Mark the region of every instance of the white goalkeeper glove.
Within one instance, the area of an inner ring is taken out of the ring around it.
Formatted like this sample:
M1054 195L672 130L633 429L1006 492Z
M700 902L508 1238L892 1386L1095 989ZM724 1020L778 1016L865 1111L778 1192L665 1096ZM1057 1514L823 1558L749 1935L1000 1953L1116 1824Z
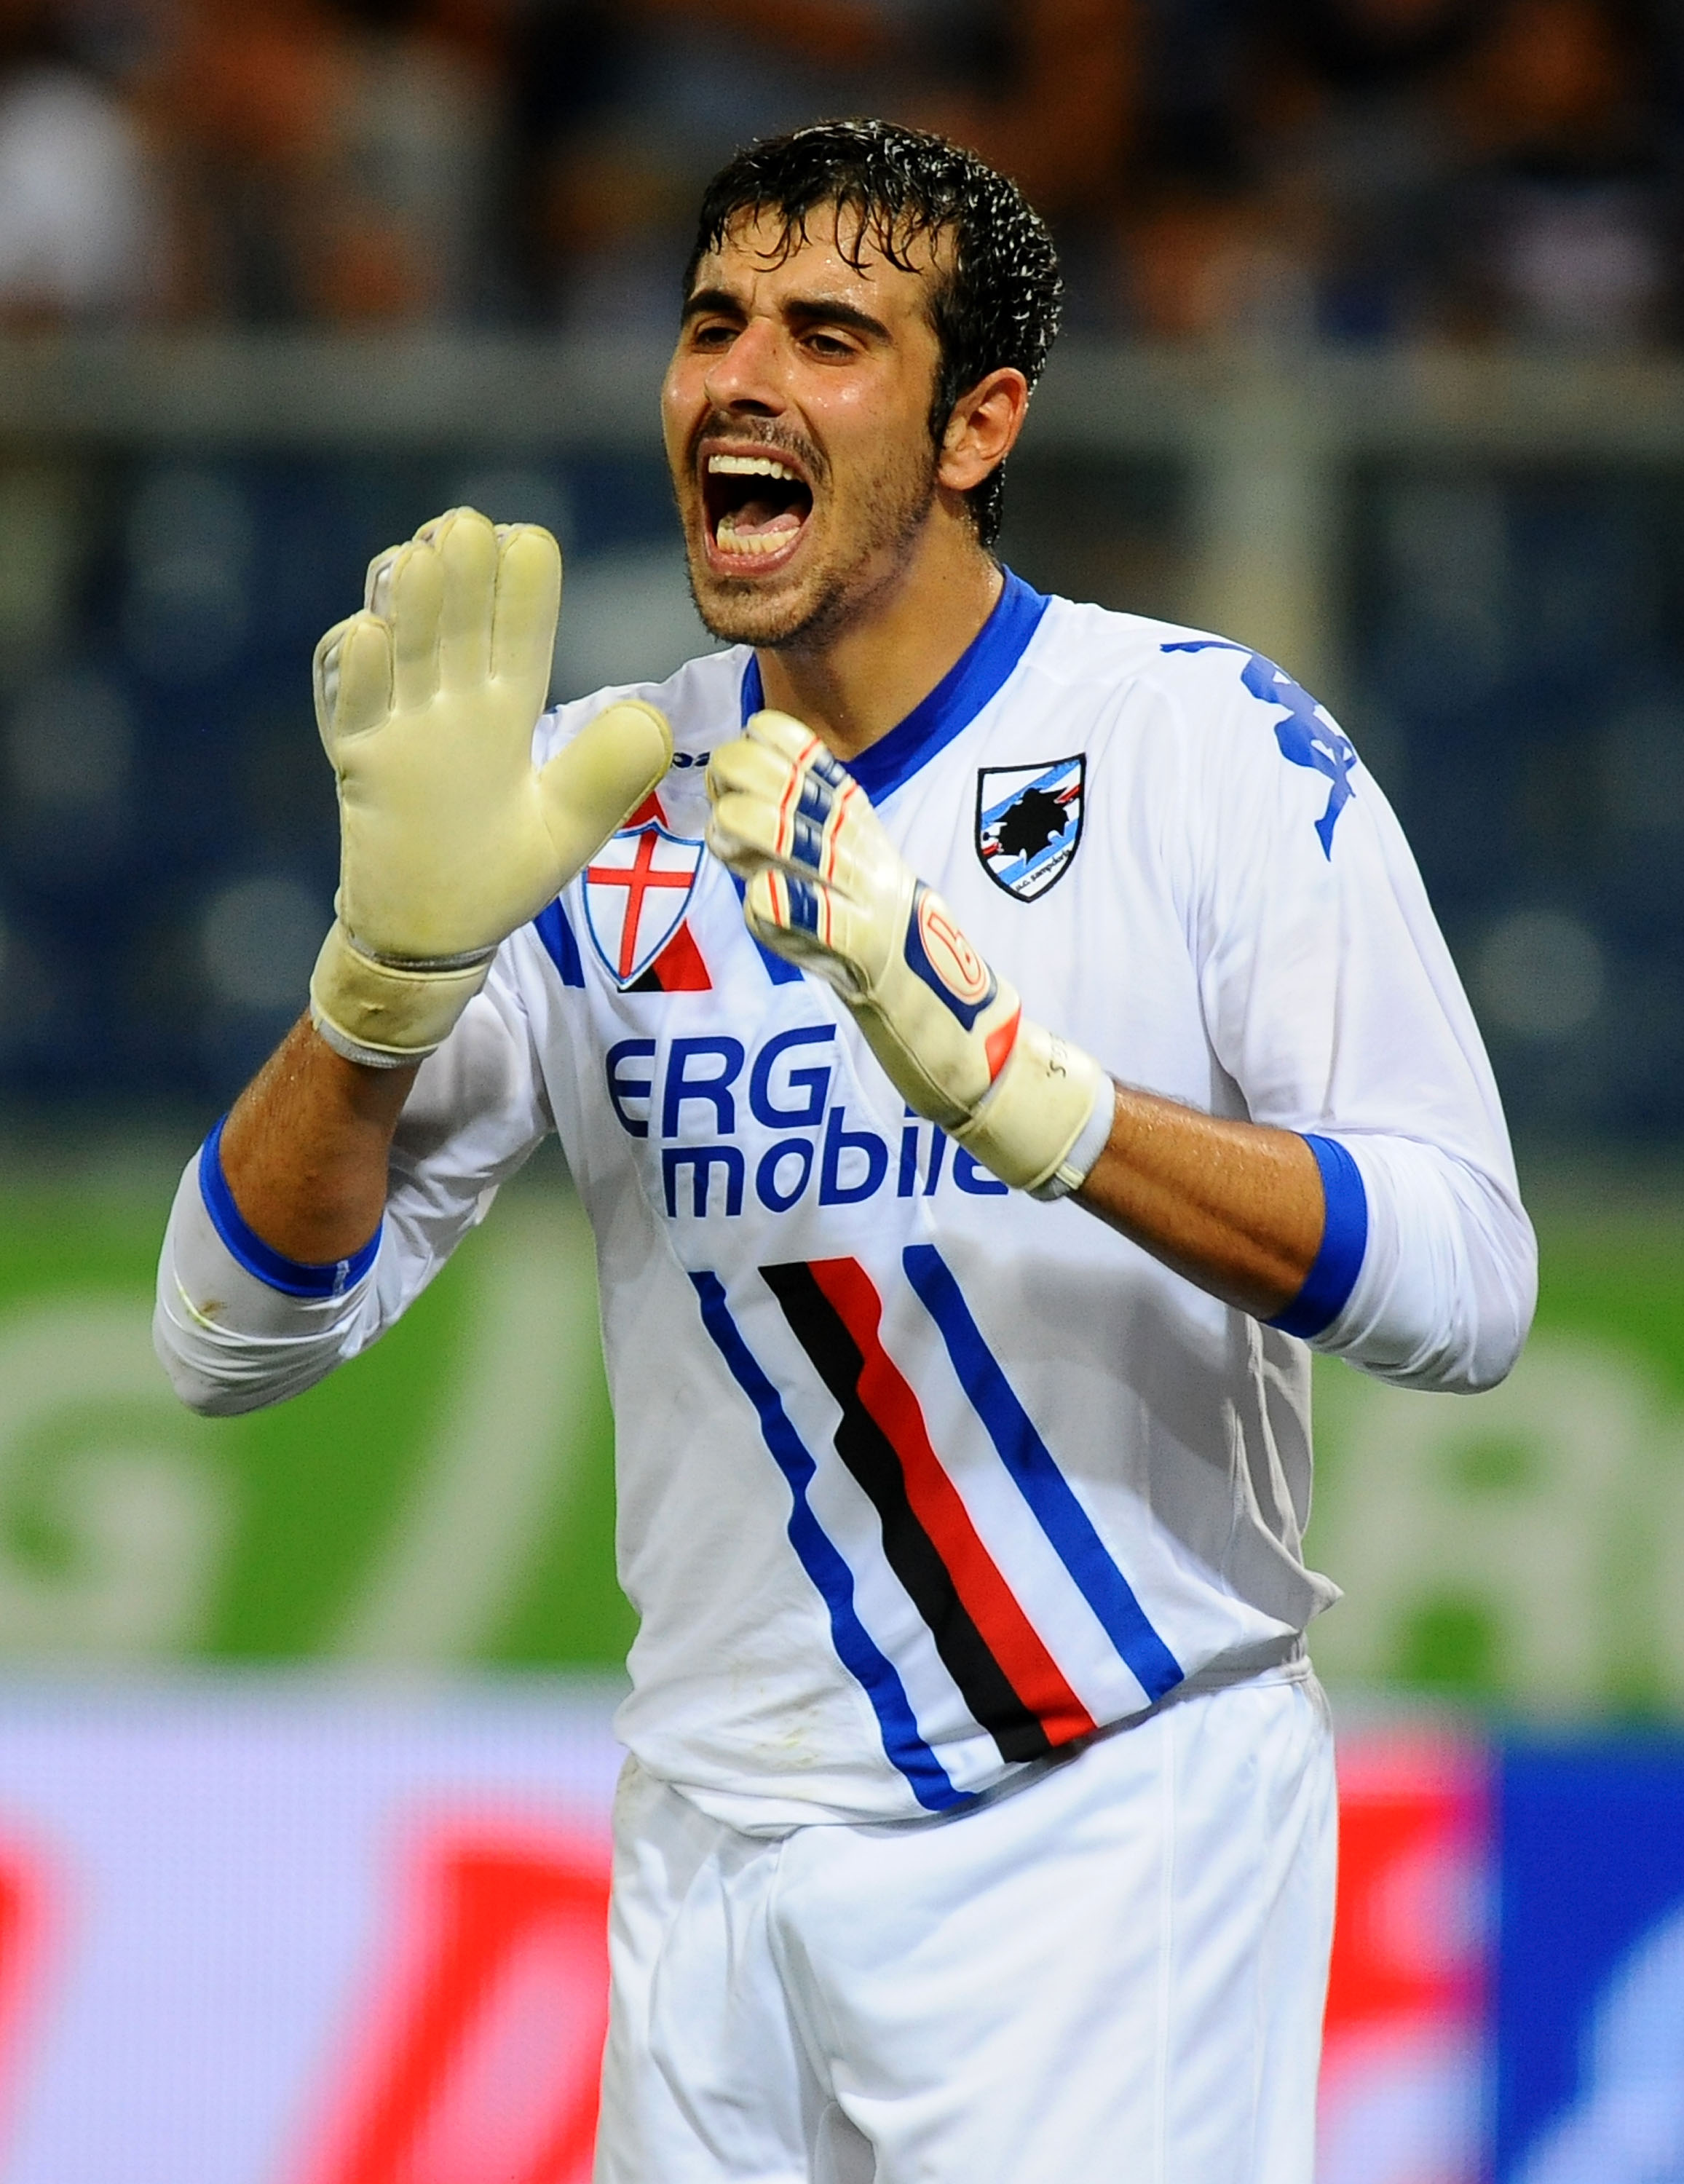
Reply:
M939 1124L1003 1181L1045 1198L1060 1197L1082 1183L1109 1135L1115 1093L1093 1057L1023 1017L1018 994L981 961L939 895L920 881L894 848L863 791L811 732L785 715L763 710L749 721L744 734L715 751L708 772L710 847L747 883L744 911L751 933L772 950L826 979L848 1006L884 1071L912 1108Z
M437 1048L484 980L499 943L546 905L659 782L671 760L671 732L658 710L634 700L611 705L540 771L532 762L533 728L547 701L560 587L560 550L538 526L496 526L470 509L445 515L370 565L365 610L326 632L315 655L315 703L321 736L338 780L342 861L335 920L310 979L311 1015L323 1038L348 1059L384 1067L415 1062Z

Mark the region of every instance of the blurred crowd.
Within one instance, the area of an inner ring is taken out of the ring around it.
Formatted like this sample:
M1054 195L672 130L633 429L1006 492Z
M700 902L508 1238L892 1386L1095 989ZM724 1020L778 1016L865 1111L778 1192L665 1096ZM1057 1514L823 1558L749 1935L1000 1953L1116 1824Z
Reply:
M537 325L611 334L663 329L700 182L741 142L827 114L873 111L941 130L1017 175L1062 237L1075 325L1096 333L1174 339L1487 339L1628 349L1684 337L1684 0L0 0L0 313L12 326L71 322Z

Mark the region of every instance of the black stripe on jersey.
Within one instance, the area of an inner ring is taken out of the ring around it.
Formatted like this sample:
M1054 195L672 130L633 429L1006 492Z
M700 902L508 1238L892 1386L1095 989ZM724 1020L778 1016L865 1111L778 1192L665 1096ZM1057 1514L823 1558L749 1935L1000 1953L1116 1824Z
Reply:
M1054 1748L1040 1720L1026 1708L962 1603L940 1552L909 1504L900 1456L860 1396L863 1362L857 1345L804 1262L761 1268L793 1332L843 1413L833 1439L839 1456L878 1510L889 1564L931 1631L937 1652L973 1716L990 1734L1004 1759L1015 1762L1039 1758Z

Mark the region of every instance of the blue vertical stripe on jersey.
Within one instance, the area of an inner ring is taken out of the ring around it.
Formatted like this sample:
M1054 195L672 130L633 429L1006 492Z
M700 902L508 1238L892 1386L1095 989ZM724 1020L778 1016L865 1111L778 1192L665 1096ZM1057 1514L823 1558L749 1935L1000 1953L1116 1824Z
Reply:
M1271 1327L1308 1340L1324 1332L1341 1313L1357 1281L1366 1251L1368 1224L1366 1195L1360 1172L1349 1151L1335 1139L1305 1133L1305 1140L1314 1155L1321 1174L1325 1205L1324 1230L1319 1251L1299 1293L1285 1310L1267 1323Z
M565 986L583 989L585 983L583 961L575 934L559 898L550 903L533 922L540 941L555 965Z
M837 1653L867 1694L877 1716L886 1755L908 1781L920 1803L930 1811L945 1811L971 1802L952 1782L922 1736L899 1674L863 1627L854 1603L852 1573L811 1509L806 1490L817 1468L784 1409L778 1391L749 1349L729 1310L723 1285L716 1273L705 1271L689 1275L699 1298L704 1323L733 1375L756 1411L764 1439L793 1496L788 1534L800 1562L826 1603Z
M778 955L756 939L755 944L763 961L772 983L779 984L800 982L803 975L799 967ZM745 896L746 883L733 872L731 876L740 904Z
M1185 1673L1150 1622L1008 1382L966 1304L951 1270L932 1245L912 1245L901 1255L909 1280L943 1336L956 1373L1007 1470L1068 1572L1143 1691L1155 1702L1182 1680Z
M1051 602L1007 570L1001 596L979 634L936 687L891 730L847 763L847 771L874 804L900 788L973 720L1010 679ZM751 655L743 677L741 701L744 722L765 705L764 690L757 658Z
M916 1395L883 1349L880 1334L881 1298L856 1259L763 1266L759 1271L841 1413L833 1440L837 1454L878 1512L885 1559L930 1631L938 1654L975 1720L987 1730L1006 1762L1035 1759L1096 1726L1061 1674L982 1541L932 1446Z
M336 1262L317 1263L293 1261L264 1241L247 1223L232 1196L221 1164L220 1150L226 1117L217 1122L201 1149L198 1179L207 1213L226 1250L248 1273L281 1293L301 1298L324 1299L341 1295L367 1273L378 1251L383 1223L378 1224L371 1238L353 1255Z

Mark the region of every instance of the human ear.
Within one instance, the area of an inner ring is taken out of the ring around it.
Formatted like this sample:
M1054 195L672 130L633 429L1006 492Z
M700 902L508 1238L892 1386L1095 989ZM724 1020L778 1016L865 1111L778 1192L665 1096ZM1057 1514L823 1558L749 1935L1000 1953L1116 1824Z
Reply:
M944 431L937 476L940 486L962 495L981 482L1010 454L1026 418L1030 388L1023 374L1014 367L1001 367L987 375L956 401Z

